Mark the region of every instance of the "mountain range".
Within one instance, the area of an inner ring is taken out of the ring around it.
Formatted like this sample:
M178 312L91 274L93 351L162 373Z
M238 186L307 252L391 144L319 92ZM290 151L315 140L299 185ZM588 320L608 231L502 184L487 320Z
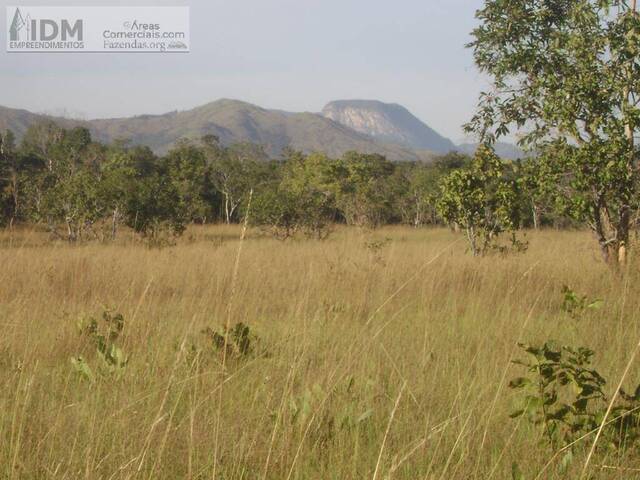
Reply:
M11 129L20 139L30 125L45 121L53 121L66 128L80 126L88 128L95 139L105 142L126 138L133 144L147 145L158 154L166 153L177 140L183 138L197 139L209 133L218 136L223 144L246 142L261 144L270 156L278 157L286 146L307 152L322 151L331 156L339 156L350 150L366 153L379 153L394 161L430 161L435 155L457 150L468 153L476 149L472 143L458 146L432 129L400 105L368 100L346 100L329 102L320 113L298 113L267 109L237 100L222 99L190 110L171 112L159 115L142 115L124 118L85 120L78 120L39 114L0 106L0 130ZM511 145L507 156L517 156L518 150Z

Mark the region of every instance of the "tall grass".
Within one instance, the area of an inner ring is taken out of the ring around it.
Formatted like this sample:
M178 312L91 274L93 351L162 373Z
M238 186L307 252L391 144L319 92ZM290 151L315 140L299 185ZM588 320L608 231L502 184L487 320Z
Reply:
M239 227L192 227L176 246L156 250L127 238L115 244L54 245L36 231L4 233L0 243L0 479L61 478L73 479L186 478L250 479L509 479L515 461L528 479L534 477L553 455L530 425L508 417L516 401L506 382L521 373L509 361L518 355L516 342L548 340L594 348L598 370L616 385L640 336L640 290L634 257L626 277L615 276L600 261L594 240L586 232L529 232L530 249L524 254L471 258L457 235L445 230L383 229L373 232L342 228L326 241L296 239L283 242L248 232L234 279ZM105 310L123 313L126 322L119 346L130 358L121 375L98 374L95 383L81 378L69 360L81 354L93 369L98 369L94 346L78 331L78 322L90 317L99 318ZM253 354L225 358L206 343L203 328L219 329L243 321L259 339ZM603 307L574 320L561 310L563 284L579 292L606 300ZM596 452L589 468L595 478L631 478L617 467L640 468L640 457L599 458ZM570 478L583 466L578 462L565 477L553 463L541 478ZM631 387L640 377L633 367L624 383ZM592 436L581 446L584 459L592 443Z

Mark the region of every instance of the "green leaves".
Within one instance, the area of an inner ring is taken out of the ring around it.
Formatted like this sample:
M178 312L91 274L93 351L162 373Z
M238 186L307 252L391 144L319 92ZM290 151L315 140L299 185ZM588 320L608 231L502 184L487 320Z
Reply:
M570 466L573 462L574 458L573 450L569 449L568 449L564 455L563 455L559 465L559 471L561 474L565 474L568 470Z
M373 426L375 411L370 405L374 402L374 398L371 381L363 382L358 382L352 377L349 381L346 389L338 388L329 395L325 389L317 383L305 388L301 393L291 395L289 399L289 420L292 425L302 430L307 430L319 440L326 441L332 438L340 431L363 432ZM336 409L328 408L325 404L334 401Z
M224 326L220 332L218 332L208 327L201 332L209 340L214 351L224 352L226 347L226 354L230 357L242 358L251 356L254 352L255 346L259 341L258 337L250 331L250 327L241 322L239 322L227 330Z
M520 468L516 462L512 462L511 475L511 479L514 480L524 480L525 478L523 473Z
M401 198L410 181L397 174L396 165L380 155L349 152L339 159L332 159L318 153L306 155L300 152L290 151L280 171L281 177L276 179L257 195L251 219L253 224L270 227L278 238L287 238L300 230L310 237L323 239L328 235L330 223L341 220L348 224L374 228L393 219L394 200Z
M519 389L531 385L531 380L525 377L517 377L519 378L512 379L509 383L509 387L515 389Z
M81 355L77 357L71 357L70 361L76 373L77 373L84 379L92 383L95 382L95 376L92 370L89 366L86 361Z
M480 95L477 111L465 128L490 144L507 134L522 134L521 146L535 150L541 161L554 164L554 176L537 178L540 193L552 193L575 220L588 223L596 234L605 260L624 261L629 238L630 210L637 209L638 170L634 166L638 159L638 149L633 140L640 127L640 107L635 100L640 93L640 17L623 3L611 1L570 0L517 2L512 0L488 0L477 14L480 24L472 33L474 38L470 45L478 68L492 77L493 89ZM539 195L529 193L535 208ZM612 11L614 5L621 7Z
M549 341L541 346L519 345L531 357L530 361L519 361L518 364L526 367L530 376L516 378L509 383L509 388L523 390L523 407L512 414L512 418L526 414L530 422L542 426L545 437L554 447L559 442L570 442L574 436L585 428L592 428L596 426L595 417L588 407L592 402L605 399L603 388L606 382L596 371L588 368L593 351L582 348L574 349L567 346L560 347ZM575 388L567 389L568 384Z
M105 310L102 316L102 322L98 322L95 318L79 321L78 326L80 334L88 340L96 350L96 356L99 362L97 371L104 377L113 376L117 378L121 377L129 361L128 357L120 347L116 344L124 329L124 317L120 314ZM81 377L93 383L96 381L96 376L87 361L81 356L77 356L70 359L74 369Z
M375 154L362 154L355 152L347 152L340 161L341 169L346 175L337 179L339 188L337 196L337 205L343 213L348 224L375 228L387 222L392 216L393 177L396 166L381 155Z
M524 344L518 344L529 356L528 360L519 360L512 362L526 368L527 376L515 378L509 382L509 387L519 392L522 406L511 413L510 418L525 417L530 423L539 427L543 436L554 450L572 443L577 439L599 427L603 420L608 407L608 402L604 390L607 382L597 371L590 366L594 352L587 348L581 347L559 346L552 342L547 342L542 345L535 346ZM630 445L634 441L640 438L640 417L636 410L640 411L640 385L632 396L621 391L620 396L624 403L615 406L609 419L617 419L604 432L610 444L617 448ZM561 461L560 470L566 470L574 459L568 452Z
M441 184L441 194L437 204L438 211L444 220L466 230L470 248L473 255L481 255L487 252L497 236L504 231L515 231L519 226L519 211L517 186L511 175L511 165L502 162L490 146L480 146L470 166L453 172L444 178Z
M604 305L604 301L600 299L589 300L585 294L581 296L564 284L562 288L563 300L561 309L574 319L578 319L586 310L598 310Z

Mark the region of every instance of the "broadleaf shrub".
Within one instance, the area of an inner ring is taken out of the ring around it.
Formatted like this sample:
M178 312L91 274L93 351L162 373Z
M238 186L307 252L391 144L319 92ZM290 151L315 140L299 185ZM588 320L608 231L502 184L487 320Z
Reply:
M598 429L604 420L609 403L605 390L606 380L591 365L594 353L591 349L581 347L559 346L552 342L547 342L540 346L518 344L528 355L527 360L517 360L513 362L526 368L526 375L512 379L508 387L521 392L521 406L509 416L513 418L523 417L540 429L540 433L553 450L568 446L585 435ZM603 432L603 444L616 449L625 448L640 438L640 385L633 395L620 390L620 399L610 414Z

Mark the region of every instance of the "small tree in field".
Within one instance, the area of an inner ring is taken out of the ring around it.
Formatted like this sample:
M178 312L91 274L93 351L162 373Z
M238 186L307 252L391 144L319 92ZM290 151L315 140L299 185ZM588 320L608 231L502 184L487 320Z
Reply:
M441 194L437 206L438 212L445 221L456 225L465 230L471 251L474 256L485 254L498 235L505 231L514 232L519 222L519 213L517 193L515 182L507 167L489 147L480 147L470 166L454 171L444 178L441 184Z
M324 238L329 232L329 225L336 215L335 174L335 162L324 155L317 153L306 155L299 152L290 152L283 168L283 178L279 189L287 191L291 201L295 206L299 225L309 237Z
M636 11L636 1L611 0L486 0L485 6L476 13L481 25L473 31L472 47L477 67L492 78L492 90L481 94L477 113L467 127L490 142L516 128L523 134L520 145L531 148L553 160L559 182L557 192L567 200L565 211L578 220L588 224L597 238L604 259L615 266L623 261L628 244L638 182L638 150L635 143L640 123L640 16Z
M295 150L287 150L285 160L281 168L282 177L270 183L270 188L264 188L256 197L253 207L251 221L257 225L269 226L277 237L287 238L293 235L296 231L301 230L309 237L318 238L326 238L330 231L330 224L336 216L335 171L336 161L318 153L307 155Z
M211 180L216 190L223 196L223 216L226 223L230 223L237 218L244 202L248 199L249 193L260 181L255 175L260 171L258 164L266 161L268 157L261 146L249 143L240 143L225 147L221 146L215 137L208 136L204 138L205 154L211 170Z
M347 224L375 228L387 222L392 216L393 175L395 170L395 165L380 154L362 154L355 152L346 152L336 166L335 170L338 186L337 204L343 215Z
M398 187L394 195L394 209L400 213L400 218L404 224L409 224L416 228L429 223L434 224L436 220L435 199L439 193L439 181L438 170L431 165L417 164L399 165L396 169L394 179Z
M212 218L212 193L213 189L210 180L210 173L205 156L204 149L186 140L180 140L163 160L166 173L170 179L177 194L181 207L184 211L186 220L190 222L206 223L207 218Z
M126 208L126 224L144 237L156 240L165 233L172 235L181 235L185 229L186 212L179 200L179 195L171 181L159 173L155 173L139 180L132 194L128 199L128 204Z
M100 180L98 186L98 193L99 201L103 209L103 215L109 215L111 218L111 229L110 236L112 240L115 240L117 233L119 224L126 215L127 206L135 192L136 186L136 170L132 159L128 152L116 150L110 154L102 164L100 170Z

